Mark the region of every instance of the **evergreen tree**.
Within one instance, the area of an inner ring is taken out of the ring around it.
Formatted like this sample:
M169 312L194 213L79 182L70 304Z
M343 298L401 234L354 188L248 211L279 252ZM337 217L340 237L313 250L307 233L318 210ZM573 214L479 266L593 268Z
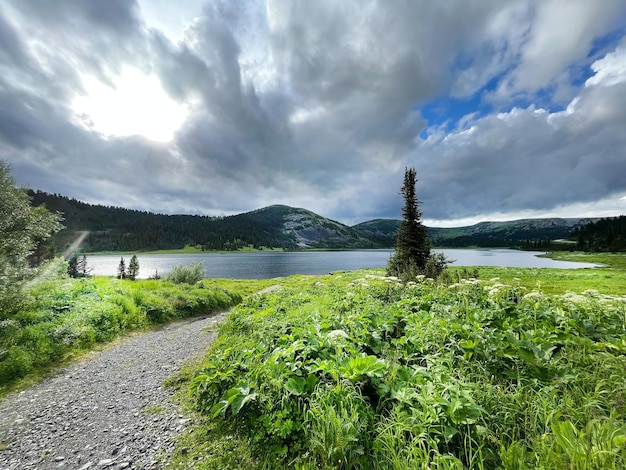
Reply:
M125 261L123 257L122 256L120 262L118 266L117 276L120 280L126 278L127 274L126 270Z
M74 255L72 255L68 261L68 266L67 271L69 276L73 278L77 278L79 274L78 261L78 257L75 253Z
M405 168L404 183L400 192L404 199L403 216L397 236L396 251L389 263L387 270L389 274L404 278L419 274L424 272L430 256L430 243L426 228L421 222L421 213L419 209L419 203L416 196L416 172L414 168Z
M137 258L136 255L133 255L129 263L128 270L128 275L129 279L134 280L135 280L139 272L139 263Z
M84 252L78 261L78 273L79 277L88 277L90 273L90 269L88 268L86 255Z

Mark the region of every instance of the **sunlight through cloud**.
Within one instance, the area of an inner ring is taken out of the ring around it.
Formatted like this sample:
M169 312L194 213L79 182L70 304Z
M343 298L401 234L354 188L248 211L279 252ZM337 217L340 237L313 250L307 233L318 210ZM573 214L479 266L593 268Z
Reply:
M120 136L141 135L151 140L168 143L183 123L187 114L187 108L168 97L162 88L159 80L155 75L148 76L133 68L124 68L122 74L114 81L115 89L90 76L80 75L87 94L76 97L71 106L85 126L108 136Z

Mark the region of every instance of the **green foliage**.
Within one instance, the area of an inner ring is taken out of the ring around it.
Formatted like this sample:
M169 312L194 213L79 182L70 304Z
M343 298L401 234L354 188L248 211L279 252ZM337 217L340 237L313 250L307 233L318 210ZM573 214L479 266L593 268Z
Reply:
M130 280L135 280L139 272L139 263L136 255L133 255L130 261L128 266L127 275Z
M217 424L239 433L267 468L360 468L364 469L463 468L625 468L626 457L626 299L590 291L580 294L550 295L499 282L462 279L447 286L425 278L404 284L396 278L379 276L366 271L308 280L270 293L250 296L231 313L190 387L197 407Z
M585 251L598 252L619 252L626 251L626 216L622 215L621 216L612 218L604 218L594 222L590 222L584 226L574 229L569 238L577 242L577 249Z
M10 176L8 165L0 160L0 319L4 318L18 307L21 297L21 289L23 282L31 278L34 273L31 264L37 265L43 261L42 256L46 253L38 249L50 236L61 228L59 215L49 213L44 207L31 207L30 200L25 191L16 187L14 179Z
M183 287L165 281L150 280L130 282L109 278L89 278L71 279L65 274L66 264L60 259L43 268L37 282L31 284L25 291L21 308L0 322L0 387L6 386L29 374L40 372L80 351L89 349L99 342L110 341L125 332L143 328L153 323L159 323L181 318L223 310L241 301L241 296L214 285L205 287L202 283Z
M121 257L117 270L117 278L121 280L121 279L125 279L127 277L127 273L125 261L123 257Z
M428 269L436 278L438 266L430 252L430 243L426 228L421 222L421 213L418 208L419 204L416 195L416 172L414 168L405 169L404 183L400 191L404 198L403 217L397 236L396 251L388 263L387 274L405 279L413 279L420 274L425 274L428 264ZM446 266L444 262L442 269Z
M192 285L202 280L206 274L202 263L195 263L188 265L179 265L174 267L165 277L166 280L177 284L184 283Z

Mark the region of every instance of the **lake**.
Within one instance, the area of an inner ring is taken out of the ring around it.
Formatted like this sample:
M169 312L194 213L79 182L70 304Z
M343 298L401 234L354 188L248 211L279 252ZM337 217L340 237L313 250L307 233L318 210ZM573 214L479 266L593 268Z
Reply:
M335 271L385 267L394 250L357 250L353 251L269 252L235 253L169 254L138 254L140 269L138 278L148 278L157 272L162 275L177 265L184 265L201 262L206 268L206 278L264 279L287 276L297 274L320 275ZM572 269L594 267L592 263L578 263L552 260L535 256L544 253L501 249L442 249L434 251L442 252L458 266L489 266ZM127 266L132 254L124 255L92 255L87 257L87 262L94 275L115 276L121 256L123 256Z

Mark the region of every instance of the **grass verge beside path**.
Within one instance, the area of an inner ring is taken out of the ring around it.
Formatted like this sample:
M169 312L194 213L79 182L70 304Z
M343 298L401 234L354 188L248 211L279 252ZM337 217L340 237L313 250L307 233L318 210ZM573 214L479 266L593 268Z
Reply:
M95 277L80 279L71 279L62 274L63 269L57 269L55 274L49 274L36 280L25 290L23 302L13 312L0 319L0 397L13 390L27 386L52 369L66 363L90 350L115 339L123 334L178 319L215 312L229 308L241 301L243 296L238 290L245 292L253 288L243 282L229 281L203 281L192 286L184 284L174 284L160 280L121 280L105 277ZM268 283L257 283L264 286Z
M572 277L555 278L562 270L509 270L505 268L478 268L481 280L461 279L447 286L423 280L404 286L375 269L299 279L279 290L246 298L229 316L204 360L173 380L198 414L196 425L182 440L169 468L226 469L283 468L310 469L443 469L540 468L611 469L626 468L626 296L593 291L595 286L620 292L617 280L625 276L618 257L611 267L572 271ZM587 285L599 272L612 277L608 283Z

